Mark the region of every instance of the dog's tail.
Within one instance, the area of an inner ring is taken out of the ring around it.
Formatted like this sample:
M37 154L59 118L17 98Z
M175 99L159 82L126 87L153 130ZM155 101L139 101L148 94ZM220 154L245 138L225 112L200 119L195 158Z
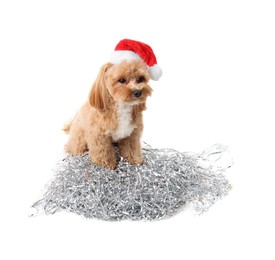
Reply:
M67 135L69 132L71 127L72 121L65 123L63 129L62 129Z

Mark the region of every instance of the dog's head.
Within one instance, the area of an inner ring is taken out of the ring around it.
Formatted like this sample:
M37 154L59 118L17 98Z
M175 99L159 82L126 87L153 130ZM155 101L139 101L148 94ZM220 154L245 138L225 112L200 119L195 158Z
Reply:
M150 76L147 65L141 60L134 60L128 61L124 60L119 64L114 64L108 63L102 66L95 82L91 90L89 97L90 105L100 110L104 110L108 108L110 102L126 102L134 105L144 103L146 102L147 97L151 95L152 90L148 83L150 79Z

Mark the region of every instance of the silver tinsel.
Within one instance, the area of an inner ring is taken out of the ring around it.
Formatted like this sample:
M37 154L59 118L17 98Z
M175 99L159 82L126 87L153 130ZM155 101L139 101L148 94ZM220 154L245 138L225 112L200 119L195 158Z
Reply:
M231 161L225 165L220 164L228 154L226 147L219 145L214 145L211 149L199 154L192 154L179 152L172 149L153 149L149 146L143 148L144 164L135 166L131 165L121 157L117 170L111 170L95 165L90 162L88 153L78 156L67 155L63 160L58 163L54 171L54 178L47 186L42 199L31 206L37 211L33 215L41 213L50 214L63 210L76 213L87 218L95 218L105 220L121 220L125 219L138 220L155 220L171 216L186 206L190 206L199 214L204 212L219 199L228 193L231 186L224 175L224 171L231 166Z

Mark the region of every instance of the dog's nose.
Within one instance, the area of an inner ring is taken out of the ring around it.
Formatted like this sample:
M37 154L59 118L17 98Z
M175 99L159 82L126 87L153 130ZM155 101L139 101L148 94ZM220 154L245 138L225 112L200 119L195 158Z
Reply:
M134 97L138 98L142 95L142 91L140 90L137 90L133 91L133 93Z

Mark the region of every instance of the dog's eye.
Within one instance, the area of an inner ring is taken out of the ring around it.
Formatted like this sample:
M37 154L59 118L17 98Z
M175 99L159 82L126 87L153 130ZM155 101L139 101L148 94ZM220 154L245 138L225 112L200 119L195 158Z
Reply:
M137 79L137 83L141 83L145 81L145 78L142 76Z
M122 78L118 80L119 83L124 84L126 83L126 80L123 78Z

